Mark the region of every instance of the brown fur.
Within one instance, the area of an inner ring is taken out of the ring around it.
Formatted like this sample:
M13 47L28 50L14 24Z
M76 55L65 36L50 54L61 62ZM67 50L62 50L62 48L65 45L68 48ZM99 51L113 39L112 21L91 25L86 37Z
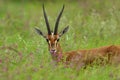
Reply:
M61 63L62 62L66 65L72 67L80 67L85 66L89 64L91 64L95 62L97 63L95 64L103 64L101 65L106 64L119 64L120 62L120 46L110 45L112 46L106 46L98 48L97 48L86 50L70 51L71 52L62 53L62 52L60 45L59 45L57 49L58 51L55 53L57 54L61 53L63 54L61 59Z

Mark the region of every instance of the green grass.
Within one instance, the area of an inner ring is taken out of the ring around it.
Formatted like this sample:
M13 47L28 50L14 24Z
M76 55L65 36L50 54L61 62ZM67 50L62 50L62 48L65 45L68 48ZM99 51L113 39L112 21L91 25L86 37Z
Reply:
M5 2L1 0L0 3L0 80L55 80L118 80L120 79L119 74L120 76L120 68L118 67L108 65L104 66L95 66L89 67L86 69L76 70L68 68L64 68L62 65L56 66L53 64L50 53L48 51L48 47L46 41L40 36L36 33L34 29L36 26L40 29L45 33L47 33L47 32L42 11L42 2L9 2ZM68 2L70 1L63 2L65 1L59 2L60 1L54 2L46 2L44 3L46 8L49 19L50 24L52 30L54 27L55 19L59 12L62 7L63 4L65 4L65 9L60 22L59 31L61 31L64 27L68 25L70 26L70 30L62 37L60 41L62 48L64 52L69 51L81 49L88 49L103 46L116 44L114 45L120 45L120 6L119 8L120 1L118 0L114 1L114 0L109 1L107 0L101 0L101 2L98 1L100 0L91 0L87 1L81 0L82 1L77 0L79 1ZM14 49L12 49L8 47L12 47Z

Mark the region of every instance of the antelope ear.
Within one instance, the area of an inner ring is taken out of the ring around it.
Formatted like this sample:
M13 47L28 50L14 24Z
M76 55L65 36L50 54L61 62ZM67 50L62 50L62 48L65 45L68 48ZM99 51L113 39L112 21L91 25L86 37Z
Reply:
M44 35L43 35L42 31L36 28L35 29L37 33L45 38L47 37Z
M62 30L64 31L61 31L59 35L60 37L68 31L69 27L69 26L66 27Z

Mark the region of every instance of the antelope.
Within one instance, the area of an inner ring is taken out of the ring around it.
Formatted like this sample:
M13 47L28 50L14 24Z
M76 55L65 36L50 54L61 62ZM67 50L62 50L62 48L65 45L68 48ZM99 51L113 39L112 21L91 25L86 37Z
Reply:
M55 61L57 63L61 62L66 65L71 66L79 66L77 67L86 66L88 64L90 64L94 62L94 61L98 61L98 63L103 64L105 59L106 64L107 63L118 63L116 64L120 63L120 46L113 45L101 47L99 48L95 48L87 50L83 50L71 51L63 53L62 49L59 42L60 39L63 35L64 34L68 31L69 27L70 26L65 27L59 34L58 31L58 27L60 19L64 9L64 4L63 7L60 12L56 20L55 26L54 28L54 32L51 32L50 26L48 20L47 15L43 4L43 12L45 20L48 33L47 35L44 35L41 30L40 30L37 28L35 28L36 32L40 35L45 38L48 44L48 47L49 51L51 54L53 61Z

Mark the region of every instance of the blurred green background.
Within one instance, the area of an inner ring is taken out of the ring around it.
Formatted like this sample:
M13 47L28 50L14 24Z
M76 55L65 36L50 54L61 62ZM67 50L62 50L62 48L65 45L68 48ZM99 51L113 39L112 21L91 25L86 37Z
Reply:
M53 62L52 61L50 53L48 51L48 47L46 42L45 39L37 34L34 29L36 27L43 31L44 34L48 33L47 32L44 20L42 9L42 4L44 4L46 9L47 14L49 19L49 22L51 26L51 29L54 29L54 26L56 18L64 3L65 5L65 9L61 18L60 24L59 27L59 31L60 31L65 27L68 25L70 26L70 30L62 37L60 41L62 48L64 52L81 49L88 49L109 45L120 45L120 0L0 0L0 80L55 80L118 80L120 79L119 74L120 76L120 68L107 65L108 66L98 66L94 65L93 67L89 67L86 69L81 69L76 71L76 70L68 68L64 68L63 65L55 66Z

